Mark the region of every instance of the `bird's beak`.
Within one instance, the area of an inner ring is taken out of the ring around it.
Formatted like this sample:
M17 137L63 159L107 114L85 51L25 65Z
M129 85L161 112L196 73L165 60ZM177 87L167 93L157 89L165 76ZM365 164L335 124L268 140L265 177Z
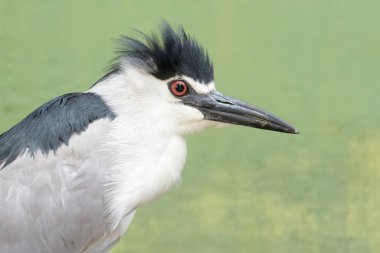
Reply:
M300 133L295 128L272 114L261 109L247 104L234 98L226 96L216 91L213 91L207 94L196 94L185 97L182 100L184 104L189 105L196 108L202 112L206 120L216 121L233 124L246 126L268 130L296 134Z

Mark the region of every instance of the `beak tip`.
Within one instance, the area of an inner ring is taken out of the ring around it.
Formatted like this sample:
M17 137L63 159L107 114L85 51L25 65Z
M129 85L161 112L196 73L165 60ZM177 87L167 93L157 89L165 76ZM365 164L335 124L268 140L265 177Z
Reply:
M294 130L290 133L295 134L301 134L299 133L301 132L296 129L291 129Z

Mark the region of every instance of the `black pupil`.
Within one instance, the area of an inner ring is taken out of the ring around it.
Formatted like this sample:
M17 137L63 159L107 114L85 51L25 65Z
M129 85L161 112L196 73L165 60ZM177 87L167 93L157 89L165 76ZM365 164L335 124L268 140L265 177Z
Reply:
M185 88L183 84L179 83L177 83L175 87L175 90L178 92L183 92Z

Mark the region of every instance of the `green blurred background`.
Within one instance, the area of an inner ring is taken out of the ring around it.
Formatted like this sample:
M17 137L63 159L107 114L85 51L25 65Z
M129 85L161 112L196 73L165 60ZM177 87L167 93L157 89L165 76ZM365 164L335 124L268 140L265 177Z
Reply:
M380 116L380 22L378 1L327 0L323 1L290 0L286 1L263 0L243 1L30 1L0 0L0 130L5 131L42 103L63 93L85 90L106 72L102 71L113 56L114 39L122 34L135 35L134 29L149 32L158 28L161 20L165 19L175 26L181 24L203 44L214 61L217 87L221 91L270 110L293 124L301 131L301 135L295 136L240 127L207 130L203 133L189 137L189 154L181 185L150 205L140 208L128 232L112 252L267 252L380 253Z

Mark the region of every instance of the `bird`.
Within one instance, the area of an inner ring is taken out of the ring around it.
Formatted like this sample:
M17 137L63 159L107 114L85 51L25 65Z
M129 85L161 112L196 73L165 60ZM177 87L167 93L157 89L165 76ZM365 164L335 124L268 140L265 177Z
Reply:
M18 252L93 253L109 252L126 231L139 207L156 199L173 187L180 179L187 155L186 136L209 127L236 125L293 134L300 133L294 127L269 112L216 91L214 80L214 66L207 52L195 38L187 33L182 26L174 27L164 21L159 30L148 34L139 33L139 37L122 36L119 40L117 55L105 75L86 91L69 93L55 98L43 104L7 131L0 135L0 253Z

